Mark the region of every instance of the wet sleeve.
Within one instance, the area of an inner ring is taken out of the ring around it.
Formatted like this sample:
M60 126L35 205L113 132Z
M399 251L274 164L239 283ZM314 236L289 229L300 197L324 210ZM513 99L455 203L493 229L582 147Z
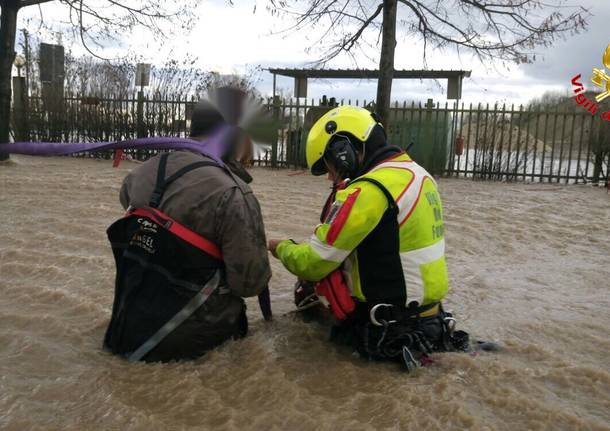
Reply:
M298 244L290 240L281 242L277 248L277 255L287 269L301 279L312 281L318 281L325 277L340 266L343 262L378 224L387 208L387 201L383 193L374 186L366 184L362 184L357 187L353 186L337 193L336 199L331 208L325 222L317 226L314 233L309 240Z
M224 193L216 213L217 231L226 271L227 286L234 295L244 297L256 296L267 286L271 275L262 215L258 201L251 192L244 193L239 188L233 188Z

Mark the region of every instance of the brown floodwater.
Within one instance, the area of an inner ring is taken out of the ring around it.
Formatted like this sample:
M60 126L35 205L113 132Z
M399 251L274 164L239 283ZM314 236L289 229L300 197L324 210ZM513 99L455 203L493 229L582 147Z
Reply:
M219 430L246 429L277 430L463 430L610 430L610 196L600 189L583 186L508 184L449 179L439 181L446 214L447 257L452 288L446 304L459 318L459 325L475 337L497 341L505 347L501 353L438 354L436 364L407 375L395 364L367 363L328 343L325 328L303 322L292 314L292 276L274 260L271 292L276 320L270 324L263 322L255 300L248 300L252 331L247 338L226 344L195 362L163 364L132 364L101 351L101 343L112 305L114 268L104 229L123 212L117 200L121 179L134 165L126 162L114 170L110 162L80 159L14 157L11 163L0 165L0 430ZM308 238L328 190L325 180L286 170L253 169L254 187L263 208L268 238Z

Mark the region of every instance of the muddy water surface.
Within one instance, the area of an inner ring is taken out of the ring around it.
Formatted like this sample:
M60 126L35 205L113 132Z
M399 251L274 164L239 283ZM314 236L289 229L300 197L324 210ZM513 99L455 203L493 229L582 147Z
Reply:
M249 300L251 335L243 340L229 343L196 362L167 364L131 364L102 352L100 346L112 304L114 267L104 228L122 213L117 197L121 179L134 166L126 162L114 170L108 161L15 157L13 162L0 166L0 430L183 430L198 429L353 430L404 429L421 430L610 430L610 197L602 190L579 186L504 184L454 180L440 180L445 206L448 262L453 286L446 307L455 311L461 326L479 338L498 340L506 347L503 353L472 356L449 353L438 357L435 365L406 376L396 365L367 363L327 343L325 329L303 323L291 314L293 277L274 261L271 288L276 321L269 325L262 321L255 301ZM324 180L288 171L253 170L255 191L261 199L268 237L303 239L309 235L328 190Z

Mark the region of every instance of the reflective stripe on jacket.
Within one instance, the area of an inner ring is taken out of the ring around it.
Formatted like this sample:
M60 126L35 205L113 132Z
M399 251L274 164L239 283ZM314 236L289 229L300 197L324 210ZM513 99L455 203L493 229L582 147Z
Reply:
M444 239L442 206L435 181L426 171L403 153L376 166L361 177L376 180L388 190L399 208L397 217L399 242L398 249L402 274L391 274L394 278L404 276L406 290L401 298L407 302L416 301L421 305L442 300L448 291L448 278L444 253ZM366 243L365 239L374 233L389 206L383 191L377 185L364 181L351 182L344 190L339 191L324 223L317 226L310 240L300 244L284 241L278 245L277 252L284 265L293 273L303 279L314 281L322 279L335 269L342 265L353 295L361 301L367 301L366 292L375 292L375 302L384 298L384 282L388 277L382 264L378 263L378 268L363 270L364 264L358 260L359 251L364 255L362 248ZM370 285L362 286L363 280ZM380 238L375 241L385 242Z

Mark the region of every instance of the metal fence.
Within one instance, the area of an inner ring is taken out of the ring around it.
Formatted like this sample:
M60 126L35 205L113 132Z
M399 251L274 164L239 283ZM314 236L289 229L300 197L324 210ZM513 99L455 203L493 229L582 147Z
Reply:
M557 108L525 110L521 107L507 106L472 105L456 107L453 112L453 135L450 140L451 149L446 173L484 179L507 180L519 180L574 183L608 181L610 158L610 123L580 109L568 100L565 105Z
M564 106L546 109L538 108L529 110L521 106L478 105L427 103L394 104L391 110L387 132L389 142L409 151L410 155L434 174L482 179L508 181L523 180L537 182L593 183L608 182L610 159L610 123L580 109L568 100ZM332 107L286 101L278 104L275 108L283 122L278 147L278 162L296 168L305 166L304 143L307 132L315 120ZM368 102L360 103L355 100L354 105L369 106ZM353 104L350 100L341 100L338 104Z
M391 110L387 132L389 142L409 151L412 157L434 174L482 179L510 181L520 180L574 183L608 181L610 161L610 123L579 109L569 99L564 105L551 109L526 109L522 106L477 105L426 103L394 104ZM177 98L169 100L155 100L141 96L136 98L67 97L53 105L41 98L29 98L24 120L15 122L16 129L23 138L36 141L101 141L160 135L186 137L195 100L191 98ZM267 101L265 107L280 125L273 143L256 145L255 161L262 166L305 168L305 142L308 131L316 120L334 106L345 104L369 107L373 102L350 100L315 102L303 99L285 100L276 99ZM143 160L155 152L138 151L133 155ZM110 157L109 154L95 154L90 157Z
M122 98L110 97L67 97L54 100L49 98L31 97L27 102L24 120L21 127L16 123L17 133L32 141L75 142L111 141L150 136L187 136L187 118L196 102L193 98L179 98L158 100L141 97ZM146 159L157 151L126 151L139 159ZM83 156L107 158L111 155L107 153L81 154Z

